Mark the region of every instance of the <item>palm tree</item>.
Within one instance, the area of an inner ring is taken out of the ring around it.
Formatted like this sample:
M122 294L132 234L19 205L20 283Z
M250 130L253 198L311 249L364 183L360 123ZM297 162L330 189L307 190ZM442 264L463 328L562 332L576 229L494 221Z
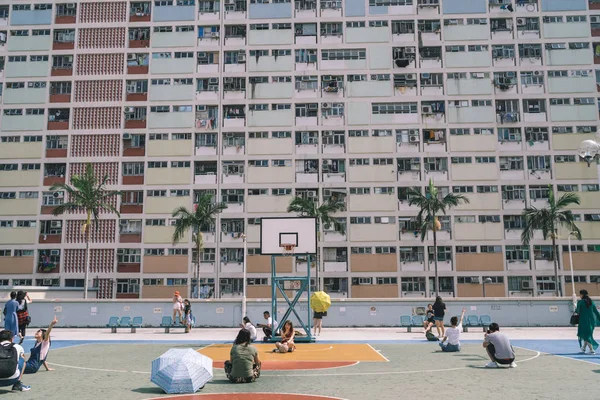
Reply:
M296 213L302 217L315 217L319 228L317 234L319 243L322 237L323 228L329 229L332 225L336 232L343 234L346 232L343 225L331 215L345 210L345 203L342 199L332 196L319 205L317 201L311 198L297 197L293 198L287 208L287 212ZM317 291L320 290L319 271L319 265L322 260L321 254L322 246L320 246L317 258L316 277L315 275Z
M181 241L187 231L191 229L193 233L193 240L196 250L196 267L195 272L197 296L200 297L200 260L201 253L204 249L204 243L203 236L201 229L215 224L216 218L227 206L225 203L213 201L213 195L209 194L204 194L199 196L197 204L194 205L194 211L190 212L186 207L182 206L174 210L172 214L173 218L177 218L174 232L172 237L173 245Z
M565 209L572 204L580 205L580 198L576 193L570 192L563 194L557 201L551 185L549 185L548 207L539 209L534 206L525 208L522 214L525 220L525 226L521 236L521 240L524 245L528 245L533 237L536 230L541 230L543 235L543 240L551 239L552 243L552 257L554 264L556 296L560 298L561 292L558 277L559 262L556 241L558 237L558 228L563 227L574 233L577 239L581 240L581 233L575 222L575 220L571 210Z
M92 165L88 163L83 175L72 175L71 180L72 186L66 183L56 184L51 187L49 191L63 191L67 193L68 200L54 209L53 215L58 216L70 211L80 212L82 211L86 213L86 220L82 227L82 232L85 233L86 248L85 265L84 288L84 299L88 298L88 281L90 261L90 251L89 247L90 237L90 229L93 222L98 229L98 218L101 211L114 213L120 218L118 210L110 203L110 199L121 194L121 191L107 190L106 186L109 179L109 175L105 175L100 181L96 177Z
M416 205L420 209L417 217L417 221L421 235L421 240L424 241L427 235L428 230L431 229L433 233L433 253L435 273L435 283L436 297L439 293L438 264L437 243L437 232L440 228L440 224L438 220L438 216L445 215L448 210L462 203L468 204L470 202L468 198L460 194L449 193L441 199L438 195L438 188L434 186L432 178L430 178L426 193L422 193L419 187L409 188L407 192L410 206Z

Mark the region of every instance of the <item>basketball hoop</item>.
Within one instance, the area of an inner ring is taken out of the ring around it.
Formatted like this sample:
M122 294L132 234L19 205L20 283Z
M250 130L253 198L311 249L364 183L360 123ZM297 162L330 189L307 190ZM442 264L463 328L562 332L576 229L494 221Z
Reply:
M296 245L291 243L283 243L285 244L281 244L281 250L282 248L281 254L284 256L289 256L293 255L295 251Z

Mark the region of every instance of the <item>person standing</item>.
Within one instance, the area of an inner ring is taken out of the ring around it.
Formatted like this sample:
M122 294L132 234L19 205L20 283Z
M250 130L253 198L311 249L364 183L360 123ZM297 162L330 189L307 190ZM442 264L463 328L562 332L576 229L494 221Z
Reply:
M182 312L183 306L183 301L179 291L175 291L174 294L172 301L173 301L173 315L172 319L174 324L180 323L182 324L184 323L183 318ZM176 318L178 317L179 319Z
M588 346L590 350L590 354L594 354L599 345L593 338L593 334L596 324L600 323L600 313L591 299L587 290L580 290L580 299L577 303L576 309L576 313L579 314L578 332L577 333L579 344L581 348L581 353L585 354Z
M19 305L17 310L18 326L20 336L21 336L19 344L22 344L25 338L26 334L26 327L30 324L31 320L28 311L28 305L32 302L27 292L22 291L18 291L17 294L16 300Z
M508 337L504 334L499 332L500 328L496 322L489 325L483 344L483 346L486 350L491 360L492 361L485 366L487 368L497 368L501 365L507 365L511 368L516 368L517 364L514 362L515 358L515 353Z
M16 300L17 294L14 290L10 294L10 299L5 305L4 312L5 310L5 321L4 326L5 330L12 332L13 339L17 336L19 332L18 325L18 318L17 316L18 304Z
M189 300L185 299L183 303L183 309L185 325L185 332L188 333L191 331L192 323L192 313L191 304Z
M438 333L438 337L441 338L444 336L445 332L444 323L444 319L446 308L445 304L440 296L437 296L432 308L433 308L435 325Z
M313 314L313 318L314 336L320 336L322 328L322 320L326 313L322 312L314 311Z

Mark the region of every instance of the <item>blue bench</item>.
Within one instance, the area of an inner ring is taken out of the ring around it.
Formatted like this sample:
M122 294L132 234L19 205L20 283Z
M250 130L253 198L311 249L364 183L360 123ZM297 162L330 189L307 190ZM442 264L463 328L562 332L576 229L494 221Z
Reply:
M171 317L169 316L162 316L162 321L160 325L165 331L165 333L170 333L170 329L173 328L181 328L179 327L185 328L186 326L182 324L181 324L177 321L173 321Z
M482 327L484 332L486 332L488 326L492 323L492 318L488 315L483 315L479 317L476 315L468 315L463 323L463 331L468 332L468 327Z
M423 327L423 324L425 320L425 317L420 315L415 315L417 316L401 316L400 319L400 326L403 327L407 328L407 332L412 332L412 328L415 327Z
M119 319L118 317L110 317L108 322L107 327L111 328L111 333L117 333L117 328L130 328L132 333L136 333L136 327L142 327L143 321L142 317L134 317L132 322L132 318L128 316L124 316Z

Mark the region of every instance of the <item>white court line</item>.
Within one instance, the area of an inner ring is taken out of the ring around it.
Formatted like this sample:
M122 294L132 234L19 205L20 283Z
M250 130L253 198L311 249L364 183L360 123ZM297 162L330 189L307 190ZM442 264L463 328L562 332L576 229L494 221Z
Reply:
M593 365L600 367L600 364L585 360L575 358L562 355L552 354L554 353L540 352L538 350L538 353L549 355L561 358L564 358L569 360L581 362ZM522 347L514 346L515 347L531 351L537 351L535 350L534 350Z
M374 348L369 344L366 345L368 346L380 356L387 362L390 362L390 360L384 356L383 355L381 352L382 351L377 350Z
M274 394L279 395L287 395L291 396L293 395L309 397L323 398L327 399L336 400L348 400L343 398L335 397L324 395L318 395L298 393L262 392L252 392L251 395L270 395ZM193 394L194 397L221 395L240 395L240 392L232 392L230 393L212 393L198 394L200 393ZM161 397L149 399L146 400L159 400L190 396L190 394L185 394L181 395L178 395L166 397Z
M54 363L49 363L47 364L52 365L60 367L73 369L86 370L94 371L109 372L113 372L126 373L131 371L121 370L103 369L82 367L72 366Z

